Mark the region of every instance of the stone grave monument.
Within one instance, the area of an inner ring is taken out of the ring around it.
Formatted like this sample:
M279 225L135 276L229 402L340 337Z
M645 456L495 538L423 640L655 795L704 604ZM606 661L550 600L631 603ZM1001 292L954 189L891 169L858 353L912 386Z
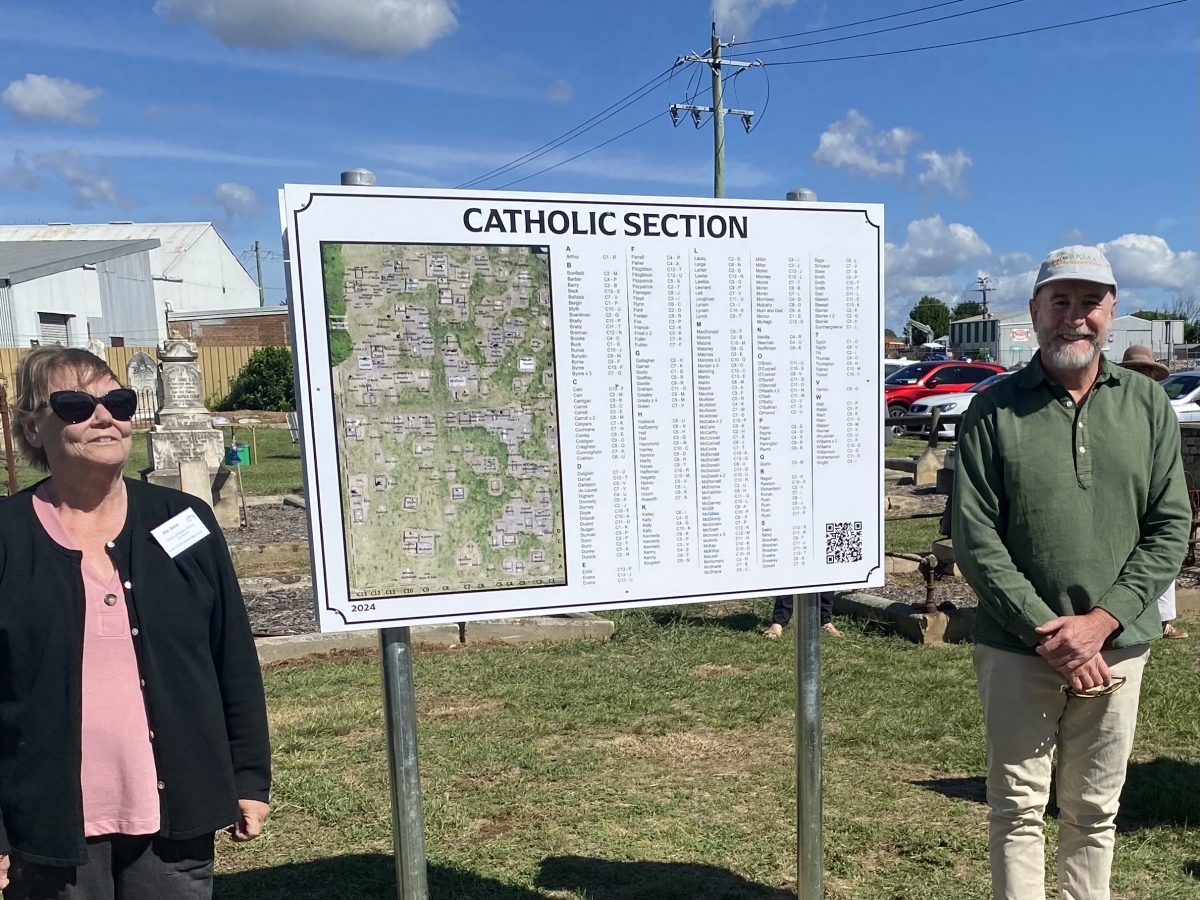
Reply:
M162 396L157 365L145 351L138 351L129 360L126 371L126 384L138 394L139 419L143 420L148 415L152 414L157 422L157 412L161 405Z
M237 474L224 467L224 440L221 432L212 426L212 414L202 403L202 381L196 345L175 332L157 348L161 369L162 403L156 422L147 433L149 467L142 474L149 482L181 488L180 466L185 463L189 472L196 469L196 463L203 462L209 473L212 495L208 498L222 527L238 527L241 521L238 491Z

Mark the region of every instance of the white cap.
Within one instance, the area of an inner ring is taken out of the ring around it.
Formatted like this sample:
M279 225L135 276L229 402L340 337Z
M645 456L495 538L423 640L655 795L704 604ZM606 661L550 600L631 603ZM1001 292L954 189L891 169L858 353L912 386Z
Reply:
M1111 286L1115 290L1117 286L1109 261L1097 247L1078 245L1072 245L1052 251L1041 264L1033 290L1034 296L1042 285L1061 280L1081 280Z

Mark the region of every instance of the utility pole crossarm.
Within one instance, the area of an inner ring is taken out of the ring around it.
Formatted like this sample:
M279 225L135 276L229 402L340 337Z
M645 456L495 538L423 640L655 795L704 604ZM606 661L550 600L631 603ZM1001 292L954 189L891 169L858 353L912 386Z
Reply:
M751 130L751 119L755 113L751 110L728 109L723 106L723 89L722 66L740 69L763 66L762 60L749 61L721 59L721 49L731 45L720 40L713 20L710 50L704 54L693 53L677 58L676 65L684 63L700 63L710 66L712 73L712 84L713 106L699 106L692 104L671 104L669 110L673 123L678 126L680 110L690 112L696 127L701 127L701 113L711 113L713 122L714 154L714 197L724 197L724 117L730 114L739 116L747 133Z

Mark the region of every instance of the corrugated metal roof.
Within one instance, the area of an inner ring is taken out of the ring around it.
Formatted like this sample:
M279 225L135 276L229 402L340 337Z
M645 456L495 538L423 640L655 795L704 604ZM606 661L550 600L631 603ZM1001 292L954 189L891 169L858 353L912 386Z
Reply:
M168 272L175 260L189 249L213 224L206 222L186 223L113 223L91 224L35 225L0 225L0 242L22 241L105 240L124 241L157 238L160 243L158 255L163 264L160 274Z
M107 260L157 248L160 242L155 239L135 240L40 240L0 241L0 282L16 284Z

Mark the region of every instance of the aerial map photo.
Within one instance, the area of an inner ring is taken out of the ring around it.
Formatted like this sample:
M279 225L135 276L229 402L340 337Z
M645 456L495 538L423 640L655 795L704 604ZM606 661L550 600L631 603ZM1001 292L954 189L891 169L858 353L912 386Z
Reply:
M540 247L324 243L322 250L350 592L353 599L566 584L566 575L548 252Z

